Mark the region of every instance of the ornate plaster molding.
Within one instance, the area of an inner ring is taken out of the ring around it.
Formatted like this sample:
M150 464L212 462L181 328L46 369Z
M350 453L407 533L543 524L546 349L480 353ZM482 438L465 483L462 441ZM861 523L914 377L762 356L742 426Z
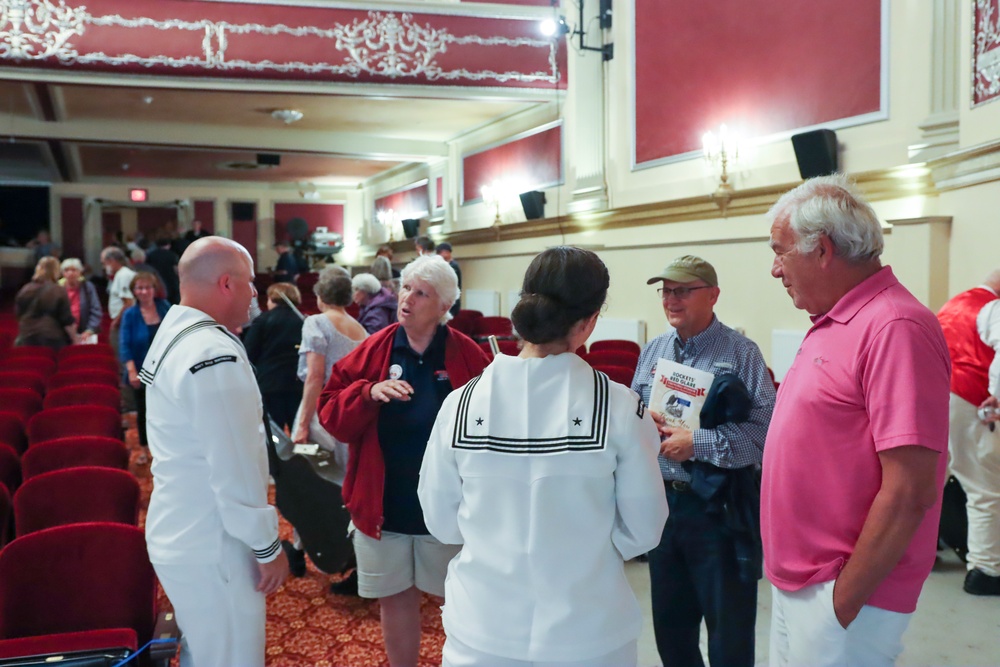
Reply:
M975 107L994 100L1000 95L1000 7L997 0L973 0L972 16L973 18L972 55L971 107Z
M447 17L428 16L442 25L418 22L412 14L378 11L356 11L352 21L332 21L332 26L270 24L206 19L127 17L118 14L92 15L84 5L67 4L67 0L0 0L0 60L68 65L169 70L206 70L218 73L298 74L422 83L445 82L456 84L559 84L559 40L498 35L456 34L445 25ZM509 49L537 50L545 54L546 70L529 71L443 66L440 58L450 50L468 46L499 50L492 62L510 62ZM162 33L177 33L178 40L147 39L142 42L148 53L110 53L85 47L80 37L104 29L120 33L121 29ZM278 43L269 44L260 60L228 55L233 52L246 54L253 38L277 37L294 44L296 40L317 40L323 47L312 52L324 58L310 62L292 57L287 60L266 57L284 51ZM200 49L190 48L193 43L182 35L201 35ZM160 45L170 43L170 53L158 52L167 50ZM139 12L144 3L132 3Z

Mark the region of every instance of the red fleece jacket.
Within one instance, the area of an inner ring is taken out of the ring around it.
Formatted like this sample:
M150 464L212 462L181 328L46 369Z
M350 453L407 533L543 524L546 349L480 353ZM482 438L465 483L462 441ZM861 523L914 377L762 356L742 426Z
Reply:
M393 324L369 337L357 348L334 365L330 378L319 400L318 420L330 434L349 445L349 459L343 487L343 497L356 528L366 535L380 539L383 520L383 495L385 479L384 461L378 437L378 418L382 403L371 398L371 388L376 383L388 379L392 347L399 324ZM449 327L445 345L445 366L453 390L460 387L484 371L490 360L477 343L465 335Z

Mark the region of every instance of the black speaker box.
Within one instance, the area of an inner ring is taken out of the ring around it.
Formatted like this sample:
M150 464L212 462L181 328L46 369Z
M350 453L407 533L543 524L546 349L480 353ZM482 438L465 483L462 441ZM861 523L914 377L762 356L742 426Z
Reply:
M259 165L274 166L280 166L281 157L279 154L259 153L256 156L258 166Z
M833 130L825 129L821 129L798 134L791 137L801 178L805 179L833 174L838 171L838 156L836 134Z
M530 191L519 195L519 196L526 219L531 220L544 218L545 214L544 208L546 201L545 193L540 191Z
M230 202L230 216L232 220L243 221L252 221L256 219L256 204L252 202Z
M404 232L405 238L409 239L418 236L420 220L418 219L403 219L401 222Z

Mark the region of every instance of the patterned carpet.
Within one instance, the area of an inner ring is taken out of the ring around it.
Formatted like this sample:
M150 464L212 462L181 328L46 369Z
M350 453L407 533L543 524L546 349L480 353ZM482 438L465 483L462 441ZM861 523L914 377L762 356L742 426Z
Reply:
M364 667L388 665L382 641L378 602L355 597L333 595L328 592L329 584L340 578L320 573L310 562L306 576L299 578L289 578L283 587L267 600L267 647L266 666L271 667ZM420 653L420 666L440 665L444 637L438 603L424 595L422 610L423 635ZM126 440L132 450L130 468L139 480L142 490L140 525L144 525L145 513L152 487L149 465L137 462L141 454L134 425L134 417L130 417ZM281 518L280 529L282 539L291 539L292 527ZM169 608L169 601L160 590L160 609Z

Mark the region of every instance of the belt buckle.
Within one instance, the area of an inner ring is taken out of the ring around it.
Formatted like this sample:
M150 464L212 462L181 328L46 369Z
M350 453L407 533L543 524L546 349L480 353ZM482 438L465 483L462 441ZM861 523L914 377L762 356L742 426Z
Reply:
M670 486L674 491L682 493L690 491L691 486L689 482L677 480L670 480Z

